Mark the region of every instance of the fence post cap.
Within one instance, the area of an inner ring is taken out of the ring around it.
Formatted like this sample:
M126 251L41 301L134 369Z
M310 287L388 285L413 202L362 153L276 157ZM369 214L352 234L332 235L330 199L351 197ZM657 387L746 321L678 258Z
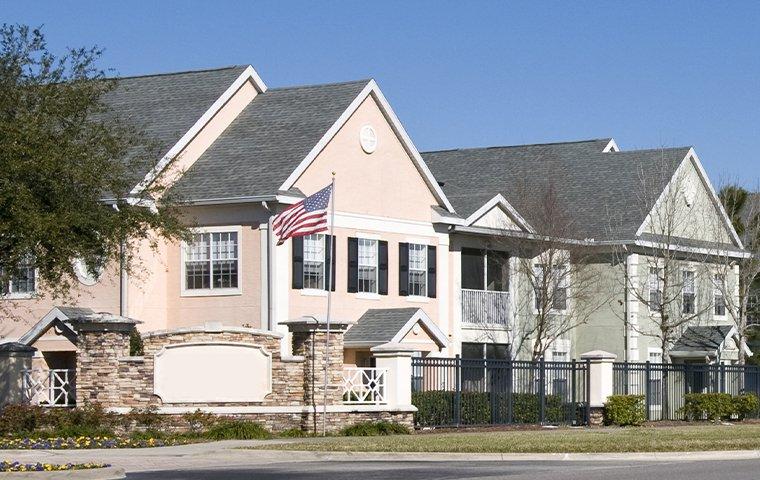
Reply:
M31 346L18 342L8 342L0 344L0 356L23 356L27 355L30 356L37 350L35 347Z
M580 358L584 360L613 360L617 359L617 355L613 353L600 350L596 350L592 351L586 352L580 355Z

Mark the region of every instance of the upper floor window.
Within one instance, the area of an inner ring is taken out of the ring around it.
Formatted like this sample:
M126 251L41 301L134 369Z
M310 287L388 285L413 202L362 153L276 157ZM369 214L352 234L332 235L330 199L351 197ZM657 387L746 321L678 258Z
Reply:
M725 299L723 293L725 290L725 277L717 273L714 277L714 316L726 316L726 308Z
M239 231L206 231L194 234L191 242L185 245L183 262L184 272L184 290L189 291L207 291L215 293L228 293L239 290L239 266L240 262L239 247Z
M535 264L534 267L534 308L539 311L549 306L550 299L550 310L563 311L567 309L567 286L568 282L567 275L567 267L564 265L555 265L550 271L544 264ZM545 278L548 272L550 278Z
M661 294L660 269L656 267L650 267L649 270L648 281L649 301L648 303L650 311L657 312L659 311L659 307L661 303Z
M321 290L325 289L325 267L326 261L325 236L322 234L313 234L304 237L303 242L303 288Z
M409 295L418 296L427 296L427 245L415 244L409 244L409 270L408 274L409 288Z
M687 314L694 314L696 311L696 307L695 303L696 299L696 294L695 275L693 271L685 270L682 273L683 284L682 282L682 313Z
M22 297L29 296L35 293L36 289L36 272L34 267L31 262L26 262L21 264L13 276L5 281L0 287L0 294L9 297ZM4 277L1 270L0 276Z
M489 251L467 248L463 248L461 255L461 284L464 289L499 291L505 292L509 291L509 267L508 254L504 252L491 250Z
M371 293L378 293L378 240L363 238L358 238L358 292Z

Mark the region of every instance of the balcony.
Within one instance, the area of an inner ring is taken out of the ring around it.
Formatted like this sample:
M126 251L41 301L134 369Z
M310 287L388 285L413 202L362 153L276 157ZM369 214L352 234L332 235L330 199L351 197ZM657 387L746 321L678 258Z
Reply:
M498 327L505 328L509 326L510 322L510 303L509 292L493 291L469 289L461 289L462 324L475 325L483 327Z

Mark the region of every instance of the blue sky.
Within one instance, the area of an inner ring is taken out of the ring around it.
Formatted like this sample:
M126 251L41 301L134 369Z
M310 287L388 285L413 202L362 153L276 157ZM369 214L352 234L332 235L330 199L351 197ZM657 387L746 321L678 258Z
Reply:
M31 2L0 2L1 22L43 24L52 50L96 44L107 48L102 65L124 75L162 72L251 63L270 87L375 78L420 150L560 141L613 136L622 149L693 145L715 183L736 178L754 188L760 180L760 13L760 2L470 2L416 1L382 2L225 2L221 1Z

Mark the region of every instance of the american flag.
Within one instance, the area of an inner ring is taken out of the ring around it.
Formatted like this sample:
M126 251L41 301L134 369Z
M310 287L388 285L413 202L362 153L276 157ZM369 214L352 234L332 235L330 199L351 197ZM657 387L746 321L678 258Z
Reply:
M278 215L273 222L273 231L279 238L277 245L282 245L288 238L304 236L325 231L328 229L327 224L327 208L330 200L332 188L332 184L314 194L289 207Z

